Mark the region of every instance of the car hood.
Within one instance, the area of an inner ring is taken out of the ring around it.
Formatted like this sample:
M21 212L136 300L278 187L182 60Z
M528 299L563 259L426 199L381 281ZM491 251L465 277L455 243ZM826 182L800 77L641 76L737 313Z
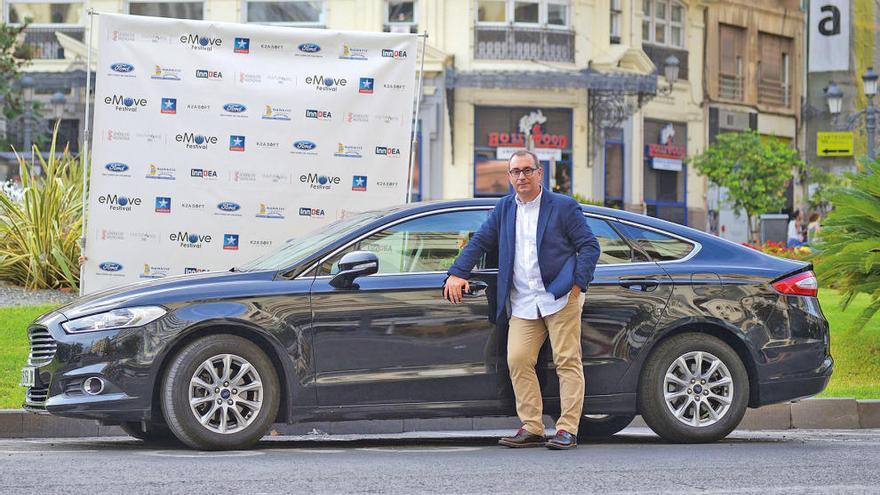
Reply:
M131 284L101 291L81 297L56 310L69 320L124 307L148 305L162 305L195 300L231 296L254 291L265 282L270 282L275 278L276 271L228 272L208 272L175 276Z

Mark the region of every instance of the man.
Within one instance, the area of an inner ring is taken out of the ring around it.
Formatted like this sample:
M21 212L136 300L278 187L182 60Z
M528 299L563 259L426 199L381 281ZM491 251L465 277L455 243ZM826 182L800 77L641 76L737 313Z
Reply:
M543 172L536 154L521 149L511 156L508 166L509 178L516 193L502 198L450 268L444 288L444 297L454 304L461 302L462 292L469 292L468 276L483 252L498 251L497 307L493 308L496 322L509 318L507 359L516 399L517 414L524 425L511 437L502 438L498 443L510 447L545 446L552 449L567 449L575 447L585 391L581 347L581 314L587 287L592 277L601 250L577 202L572 198L542 189ZM559 379L561 414L556 426L558 432L550 439L545 441L542 417L542 398L535 369L538 353L548 334Z

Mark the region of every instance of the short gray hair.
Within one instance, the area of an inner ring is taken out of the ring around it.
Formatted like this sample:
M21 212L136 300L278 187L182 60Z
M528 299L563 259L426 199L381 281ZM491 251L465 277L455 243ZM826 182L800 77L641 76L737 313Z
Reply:
M515 157L528 156L532 158L535 168L540 168L541 166L540 161L537 155L531 151L524 149L520 149L512 153L508 161L508 169L510 168L510 164Z

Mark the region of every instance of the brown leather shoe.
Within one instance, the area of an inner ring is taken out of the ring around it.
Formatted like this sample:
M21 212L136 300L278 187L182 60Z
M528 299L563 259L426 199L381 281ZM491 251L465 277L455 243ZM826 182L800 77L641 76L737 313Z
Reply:
M565 450L575 448L577 447L577 436L564 430L558 430L555 436L546 441L546 446L548 449L559 450Z
M543 435L537 435L533 434L521 427L514 436L501 438L498 443L501 445L513 448L536 447L544 446L546 441Z

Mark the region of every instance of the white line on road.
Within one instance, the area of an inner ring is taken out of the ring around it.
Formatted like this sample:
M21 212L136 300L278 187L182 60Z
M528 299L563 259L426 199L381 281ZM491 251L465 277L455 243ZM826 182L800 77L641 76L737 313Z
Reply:
M237 451L215 452L193 452L171 451L145 451L136 453L149 456L179 458L211 458L234 457L246 457L264 455L262 451Z
M60 454L77 453L94 452L98 451L93 449L88 450L80 449L76 450L25 450L21 451L11 450L0 450L0 455L5 454L15 455L20 454Z

